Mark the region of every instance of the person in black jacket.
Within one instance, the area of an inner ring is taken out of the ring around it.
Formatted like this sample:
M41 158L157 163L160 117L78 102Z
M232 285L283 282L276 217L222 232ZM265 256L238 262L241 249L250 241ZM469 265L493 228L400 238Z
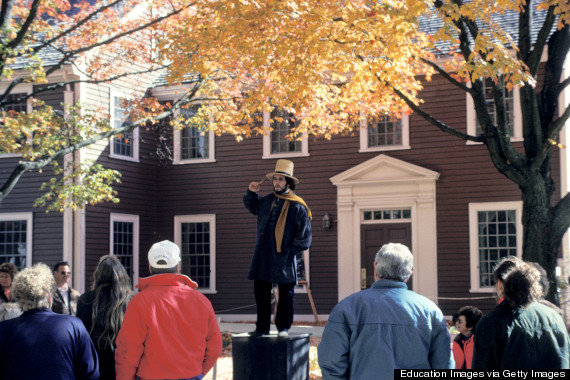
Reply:
M264 196L257 196L261 185L265 180L258 182L251 182L243 198L244 205L249 212L257 216L257 238L248 278L254 281L254 290L257 307L257 315L256 330L249 335L257 336L269 333L271 312L271 291L274 284L278 284L279 292L279 298L275 323L281 337L286 337L293 321L294 307L294 290L297 280L297 256L301 256L303 251L308 249L312 241L311 218L311 213L309 208L302 198L294 194L295 186L300 182L293 175L294 164L290 160L277 160L275 171L267 174L266 178L272 181L273 192Z
M99 360L101 380L116 380L114 354L116 346L115 341L121 326L127 305L132 295L130 279L124 267L116 256L106 255L101 258L94 274L94 280L91 291L87 292L79 297L77 308L77 315L83 322L95 346Z
M543 291L540 281L540 274L535 267L516 258L508 257L498 263L494 271L494 275L500 302L498 306L481 318L476 327L472 369L569 369L569 358L570 340L564 322L558 313L537 301L542 297Z
M80 293L69 285L69 281L71 277L71 272L69 264L65 261L62 261L55 264L53 268L53 274L57 287L52 296L53 300L51 308L53 312L58 313L56 314L76 315L77 302L80 296Z

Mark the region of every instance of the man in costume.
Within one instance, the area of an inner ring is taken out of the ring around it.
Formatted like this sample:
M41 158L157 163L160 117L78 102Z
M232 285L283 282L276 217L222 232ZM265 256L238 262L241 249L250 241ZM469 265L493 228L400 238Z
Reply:
M295 185L300 182L293 175L294 164L290 160L277 160L275 171L266 175L267 179L272 181L274 192L262 197L258 195L261 185L265 179L260 182L251 182L243 198L244 205L249 212L257 216L257 238L248 278L254 281L254 290L257 307L257 315L256 330L249 334L255 336L268 334L270 329L271 309L271 291L274 283L278 285L279 291L279 298L275 322L280 337L286 337L293 321L294 305L294 290L297 280L297 257L309 248L312 239L311 224L311 211L302 198L294 194Z

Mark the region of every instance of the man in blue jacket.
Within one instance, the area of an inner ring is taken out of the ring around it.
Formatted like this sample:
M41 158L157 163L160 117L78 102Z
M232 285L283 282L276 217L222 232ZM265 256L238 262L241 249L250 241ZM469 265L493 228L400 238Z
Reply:
M455 368L451 354L450 337L442 312L432 301L407 289L406 282L412 273L413 257L407 246L396 243L390 243L381 247L376 256L374 264L376 281L370 288L351 295L335 306L330 315L322 335L322 340L318 348L318 359L324 380L335 379L354 379L363 380L394 379L394 369L444 369Z
M0 379L30 380L34 379L51 380L97 380L100 376L96 351L89 335L81 320L73 316L56 314L49 309L56 286L54 278L49 268L44 264L39 263L18 273L12 286L12 294L18 301L23 312L21 316L0 323Z
M253 336L268 334L270 329L271 309L271 292L273 283L278 284L279 292L279 299L275 323L281 337L288 336L288 331L292 324L294 311L293 304L294 288L297 281L297 264L296 257L309 248L312 238L311 226L310 222L311 214L310 210L302 198L294 194L295 185L299 183L298 179L293 176L294 163L288 160L277 160L275 171L267 174L267 178L272 181L274 192L259 198L258 193L263 182L251 182L243 198L244 205L249 212L257 216L257 241L249 272L248 278L254 281L254 290L257 307L257 315L256 330L249 334Z

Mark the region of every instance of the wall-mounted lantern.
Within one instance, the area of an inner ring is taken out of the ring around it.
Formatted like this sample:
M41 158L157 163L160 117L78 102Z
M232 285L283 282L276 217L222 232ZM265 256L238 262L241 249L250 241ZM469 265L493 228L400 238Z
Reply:
M325 212L322 219L322 227L325 229L330 229L331 227L331 219L328 213L329 212Z

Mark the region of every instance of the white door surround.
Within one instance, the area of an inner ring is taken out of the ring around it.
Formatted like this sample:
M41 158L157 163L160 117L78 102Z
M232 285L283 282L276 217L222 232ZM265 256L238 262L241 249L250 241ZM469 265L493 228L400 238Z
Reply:
M413 290L437 302L438 291L437 280L436 195L436 181L439 177L439 173L381 154L329 179L337 188L338 250L338 295L339 301L351 294L360 290L360 270L361 266L360 227L364 210L378 209L411 208L412 220L412 246L414 258Z

